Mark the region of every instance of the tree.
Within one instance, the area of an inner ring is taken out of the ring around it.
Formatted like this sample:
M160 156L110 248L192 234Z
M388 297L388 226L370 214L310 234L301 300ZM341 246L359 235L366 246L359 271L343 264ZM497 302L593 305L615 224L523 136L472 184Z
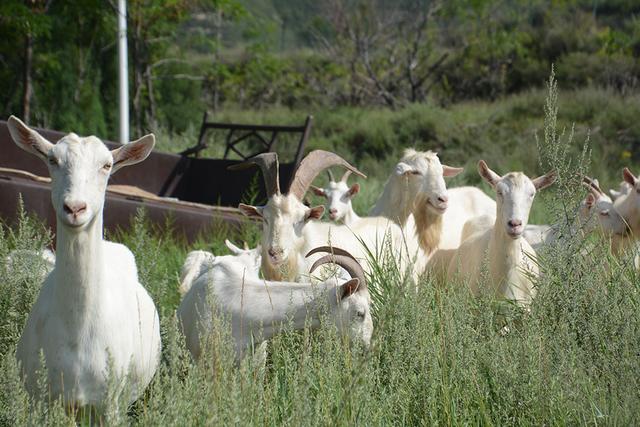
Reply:
M436 49L439 26L435 20L442 6L438 0L407 0L396 2L386 2L382 0L334 0L324 13L334 33L328 37L318 32L318 38L323 46L342 61L350 71L351 103L361 103L362 94L377 98L393 109L400 104L423 101L437 80L438 72L450 53Z

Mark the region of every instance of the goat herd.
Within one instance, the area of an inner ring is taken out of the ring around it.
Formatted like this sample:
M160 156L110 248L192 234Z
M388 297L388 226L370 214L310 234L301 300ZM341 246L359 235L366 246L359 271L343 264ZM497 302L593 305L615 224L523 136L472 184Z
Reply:
M433 274L442 284L462 276L474 294L481 292L480 273L484 267L489 273L486 281L495 295L526 307L535 295L534 279L539 273L534 251L560 237L552 226L528 225L528 217L536 192L554 184L555 172L532 179L518 171L499 176L482 160L477 164L480 175L495 191L495 201L476 187L446 188L444 179L459 174L463 169L442 165L435 153L407 150L394 169L369 217L359 217L350 204L361 187L347 184L349 175L365 175L336 154L316 149L304 158L296 172L287 195L279 190L278 159L274 153L261 154L234 168L261 167L269 200L265 206L238 205L242 213L263 223L261 246L243 249L225 241L233 255L217 256L200 250L189 253L182 268L179 288L183 297L177 313L189 350L196 361L202 353L201 346L214 326L216 313L228 317L238 361L248 351L264 358L266 341L288 323L300 329L309 324L318 326L323 306L339 331L367 347L373 330L366 276L372 273L376 257L388 257L417 284L421 274ZM161 347L158 313L152 300L139 281L134 256L126 246L103 240L103 208L108 177L122 167L143 161L152 150L156 139L150 134L110 152L97 137L80 137L72 133L53 144L12 115L7 124L16 145L47 163L52 181L51 197L57 219L56 256L18 342L17 353L28 391L35 392L43 353L52 397L61 396L69 407L91 406L99 409L107 394L108 372L122 379L121 393L131 402L137 399L151 380L158 366ZM640 181L626 168L621 192L613 192L615 202L604 193L595 181L584 178L589 191L581 206L577 226L587 233L597 230L611 237L612 253L619 254L633 242L634 231L640 231ZM340 181L332 179L326 188L312 187L313 180L324 170L334 166L348 169ZM302 202L308 189L326 198L330 222L320 221L326 207L309 207Z

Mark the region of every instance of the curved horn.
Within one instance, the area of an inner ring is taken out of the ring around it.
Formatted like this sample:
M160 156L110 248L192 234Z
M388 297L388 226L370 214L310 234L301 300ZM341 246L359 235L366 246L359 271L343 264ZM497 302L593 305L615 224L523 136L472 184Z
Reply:
M343 175L341 179L342 182L347 183L348 179L352 172L351 170L347 170Z
M240 164L229 166L227 170L242 170L247 169L255 165L259 166L262 171L263 177L264 179L267 196L270 197L276 194L280 194L279 177L279 166L277 153L269 152L257 155Z
M306 254L305 259L312 255L318 253L327 253L337 255L345 256L350 258L357 262L358 262L356 258L347 251L343 249L337 247L325 246L320 246L313 249Z
M597 181L585 176L582 181L583 185L584 185L592 192L596 194L593 194L599 196L601 195L605 195L605 194L601 189Z
M339 165L366 179L364 174L354 167L341 157L336 154L322 150L314 150L307 155L302 161L296 171L290 186L289 193L295 196L298 200L302 200L305 194L312 182L321 171L335 165Z
M330 169L327 169L326 171L328 175L331 182L335 182L335 179Z
M365 275L364 271L359 263L350 257L341 255L325 255L316 261L311 267L310 272L311 273L321 265L331 263L338 265L348 272L351 277L359 279L361 285L365 288L367 287Z

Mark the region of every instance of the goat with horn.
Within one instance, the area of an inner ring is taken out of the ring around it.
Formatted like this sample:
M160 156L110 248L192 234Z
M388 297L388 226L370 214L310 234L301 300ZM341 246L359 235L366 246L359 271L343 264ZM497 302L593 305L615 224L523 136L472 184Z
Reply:
M369 251L375 254L380 253L383 244L389 237L393 246L401 249L404 239L401 229L386 218L367 218L367 221L360 221L355 228L316 221L322 217L324 206L308 207L302 203L304 195L320 172L332 166L341 166L361 177L366 176L338 155L320 150L314 150L305 157L296 171L288 193L282 194L272 180L277 178L277 157L275 153L265 153L251 159L246 163L236 166L235 169L258 165L263 171L266 186L269 198L265 206L253 206L240 204L239 208L245 215L261 219L263 223L262 250L262 274L269 280L283 280L308 281L309 266L304 254L306 249L329 244L342 247L362 261L367 261ZM365 269L370 268L367 262Z
M294 329L301 329L310 324L313 329L320 325L321 307L326 307L336 327L353 341L369 347L373 326L370 310L370 298L363 269L347 251L320 247L311 252L334 252L313 263L312 271L324 264L333 263L344 269L352 277L346 281L330 278L313 286L298 283L275 281L266 281L259 278L257 270L243 262L240 258L230 256L218 257L206 273L198 278L183 299L177 312L186 340L187 347L196 361L201 355L201 340L210 335L213 324L213 313L218 312L230 320L237 361L239 361L252 344L259 349L261 343L276 334L291 322Z

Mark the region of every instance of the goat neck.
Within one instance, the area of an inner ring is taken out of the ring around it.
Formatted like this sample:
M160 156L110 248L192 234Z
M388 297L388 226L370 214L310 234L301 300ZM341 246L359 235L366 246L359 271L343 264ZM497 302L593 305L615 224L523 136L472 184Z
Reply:
M69 306L70 313L77 313L78 309L91 310L93 305L99 302L103 284L102 282L104 265L103 260L103 242L102 238L103 226L103 218L101 210L86 226L79 230L74 230L57 219L57 254L55 268L53 274L55 275L57 296L61 303Z

